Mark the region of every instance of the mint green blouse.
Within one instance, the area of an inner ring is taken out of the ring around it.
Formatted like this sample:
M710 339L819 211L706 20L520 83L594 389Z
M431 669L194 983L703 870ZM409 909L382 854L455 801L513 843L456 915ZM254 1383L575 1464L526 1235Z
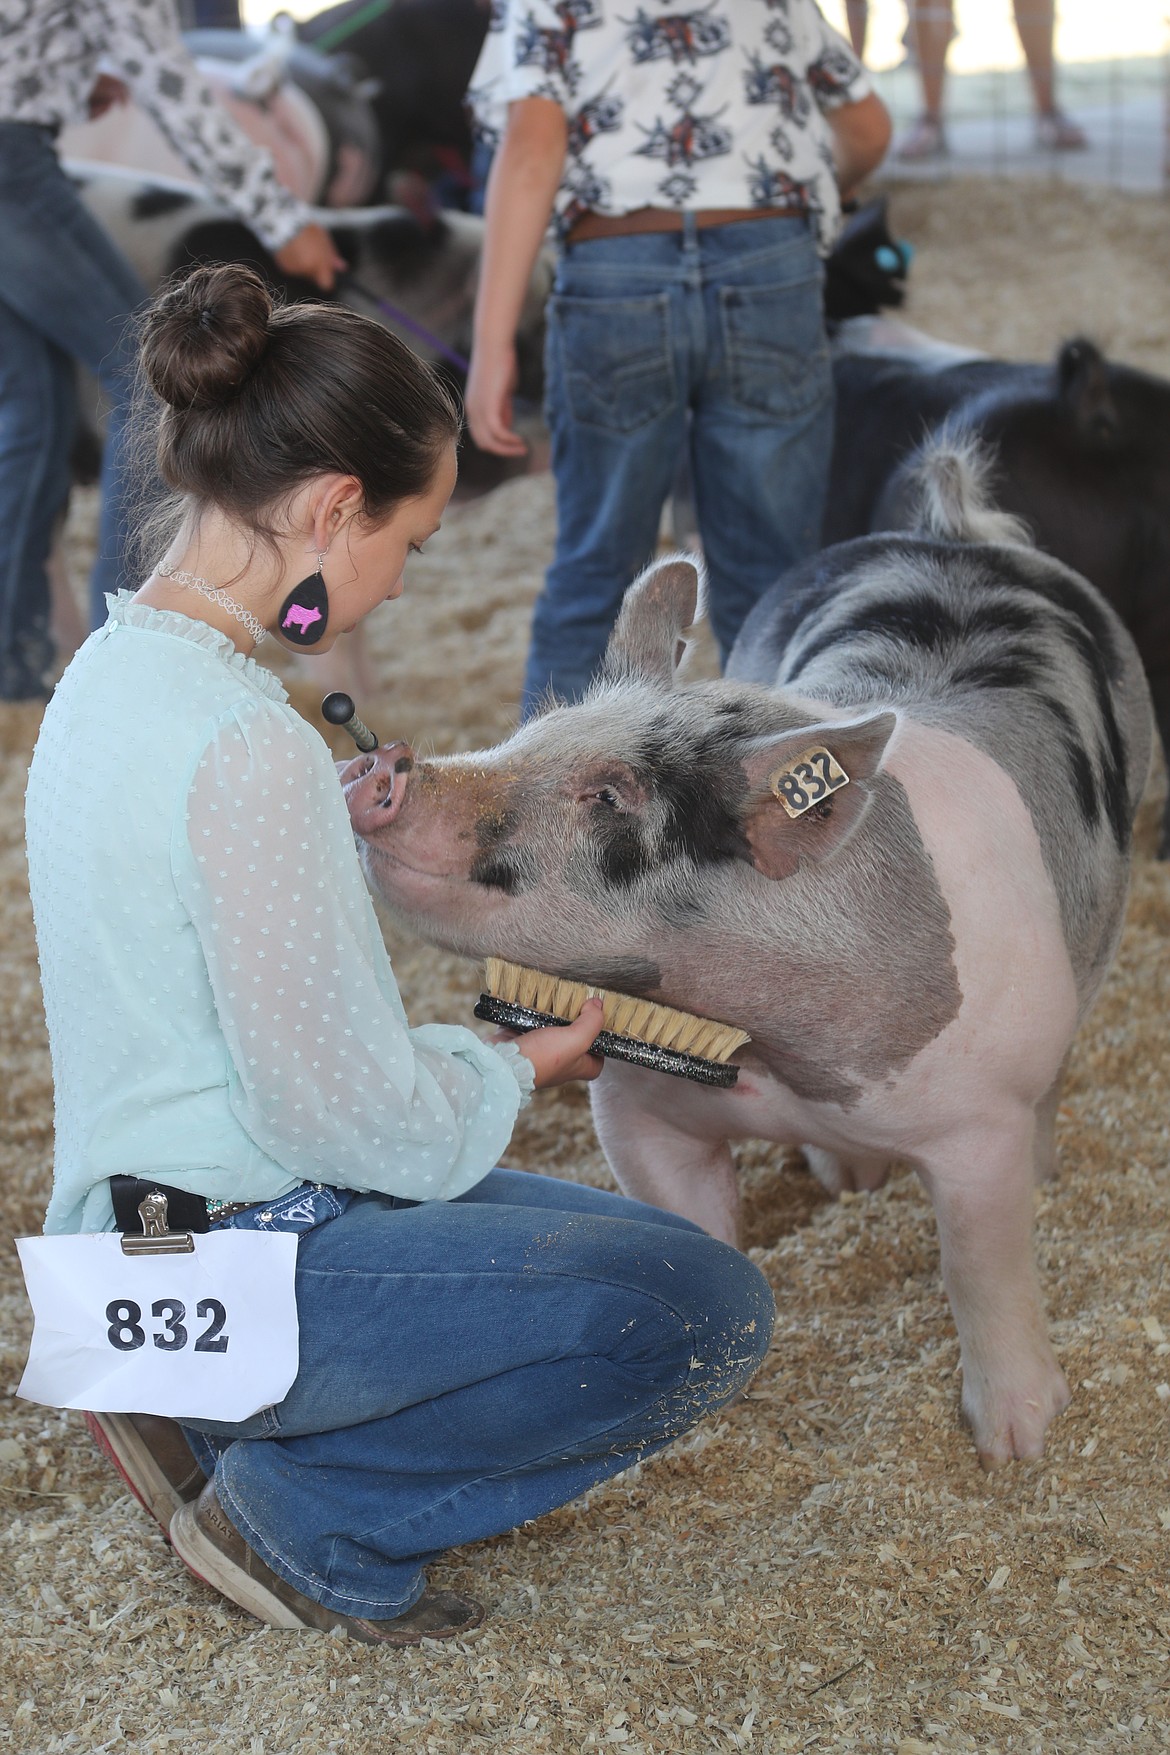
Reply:
M420 1199L450 1199L476 1184L498 1161L532 1082L532 1069L513 1044L492 1047L461 1026L409 1027L355 850L353 833L328 746L291 706L280 681L204 622L135 603L125 590L108 599L111 617L74 657L47 708L26 787L26 825L30 883L53 1067L56 1130L54 1184L44 1227L51 1232L109 1229L113 1222L107 1177L124 1171L225 1200L265 1201L308 1181Z

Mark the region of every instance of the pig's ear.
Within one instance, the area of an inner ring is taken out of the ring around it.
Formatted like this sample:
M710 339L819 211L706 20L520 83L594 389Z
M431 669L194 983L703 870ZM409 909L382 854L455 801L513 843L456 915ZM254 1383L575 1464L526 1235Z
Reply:
M802 860L819 861L830 857L853 834L873 804L871 782L898 719L889 710L858 722L815 725L752 744L745 763L751 798L743 825L755 868L771 879L783 879L795 872Z
M689 632L702 614L705 601L705 573L695 556L677 555L657 559L629 586L607 647L600 679L606 683L642 678L669 687L687 645Z

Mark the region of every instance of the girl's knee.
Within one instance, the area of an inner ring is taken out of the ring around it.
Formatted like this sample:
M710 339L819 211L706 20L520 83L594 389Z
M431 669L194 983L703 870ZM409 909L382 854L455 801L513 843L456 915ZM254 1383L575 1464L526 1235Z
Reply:
M685 1241L692 1247L672 1250L675 1283L669 1293L671 1305L682 1323L687 1355L682 1364L681 1383L689 1402L703 1410L724 1404L753 1377L767 1354L775 1321L775 1299L767 1279L749 1258L729 1245L701 1234Z
M775 1322L775 1301L772 1288L762 1272L748 1257L726 1245L716 1245L722 1254L711 1289L718 1294L718 1305L709 1324L704 1347L713 1375L728 1382L727 1397L740 1388L756 1374L768 1351Z

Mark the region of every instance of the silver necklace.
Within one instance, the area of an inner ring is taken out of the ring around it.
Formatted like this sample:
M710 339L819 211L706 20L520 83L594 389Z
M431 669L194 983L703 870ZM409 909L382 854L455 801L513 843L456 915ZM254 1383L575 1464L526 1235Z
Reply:
M179 585L192 589L234 617L252 636L257 645L267 637L267 630L255 615L231 598L224 587L218 587L206 580L187 571L175 568L164 562L156 565L155 571L158 575L172 580Z

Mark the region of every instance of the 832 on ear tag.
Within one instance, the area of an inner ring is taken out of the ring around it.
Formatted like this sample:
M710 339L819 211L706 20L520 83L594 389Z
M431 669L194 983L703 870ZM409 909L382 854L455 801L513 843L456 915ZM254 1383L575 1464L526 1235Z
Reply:
M786 768L778 770L769 777L769 786L790 817L794 820L850 782L849 778L826 747L816 747L802 753Z

